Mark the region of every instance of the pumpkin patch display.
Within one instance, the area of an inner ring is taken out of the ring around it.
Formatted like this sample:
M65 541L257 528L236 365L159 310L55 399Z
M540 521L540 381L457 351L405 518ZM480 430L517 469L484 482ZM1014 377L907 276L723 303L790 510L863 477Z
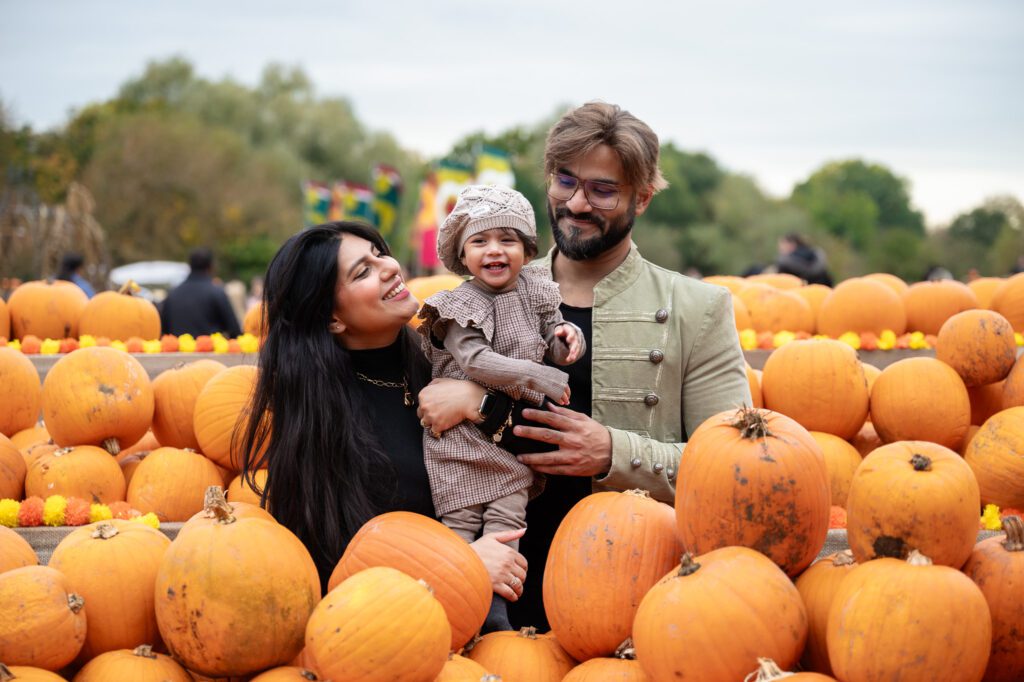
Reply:
M752 548L768 556L792 576L796 576L812 562L824 545L827 535L830 506L829 475L821 449L809 432L789 417L767 410L742 408L713 415L691 434L681 461L676 489L675 508L679 536L688 551L705 553L717 548L734 545Z
M468 657L480 664L491 673L499 676L502 682L560 682L577 664L560 645L555 637L547 634L538 634L534 627L523 627L518 632L508 631L491 632L479 639L468 653Z
M38 559L34 550L27 540L23 538L17 533L6 526L0 525L0 573L26 566L38 565Z
M201 452L219 465L236 473L242 469L242 452L238 451L247 429L250 416L250 401L258 376L258 368L250 365L239 365L219 372L207 381L196 399L193 414L193 428ZM257 459L263 454L264 450L254 455Z
M0 434L0 499L8 498L18 500L22 499L24 491L24 486L27 470L25 459L21 453L6 436Z
M827 639L828 614L835 594L846 575L857 565L852 553L848 549L832 554L814 563L796 579L795 584L806 608L809 625L807 643L800 661L803 669L824 674L832 674L831 665L828 658Z
M397 569L377 565L354 574L328 593L310 615L305 633L305 644L317 662L320 673L327 679L350 680L354 682L412 682L435 679L446 663L452 635L444 609L423 580L417 581Z
M1016 345L1013 328L1003 316L992 311L982 310L969 310L954 315L945 321L938 333L936 345L936 357L956 370L968 388L989 384L1003 380L1016 362Z
M920 281L911 285L903 295L903 299L907 316L907 329L933 335L938 333L945 322L956 314L978 307L978 301L972 290L966 285L955 280Z
M975 295L978 301L978 308L991 310L991 302L995 292L1005 281L1003 278L995 277L979 277L968 282L967 285Z
M28 281L15 288L7 302L13 335L16 339L23 339L28 335L34 335L40 339L53 338L51 339L77 338L79 334L78 324L82 312L89 300L85 293L74 283L61 280Z
M995 414L984 423L964 450L964 460L971 468L977 478L982 504L995 504L1003 508L1024 508L1024 407L1014 407Z
M11 437L23 430L33 427L37 422L42 404L42 388L38 374L31 360L19 351L5 346L0 348L0 403L3 407L0 411L0 435Z
M159 312L153 303L137 295L141 288L134 282L130 280L117 291L100 292L87 302L82 311L79 322L79 333L83 335L102 336L115 340L126 341L133 337L149 340L159 339L161 328Z
M745 305L749 313L751 327L759 332L770 331L812 332L815 326L814 315L808 302L791 291L780 289L763 283L753 283L742 289L738 295Z
M188 672L169 656L153 652L152 647L148 645L140 645L132 650L122 649L106 652L94 658L81 669L71 682L109 682L115 680L138 682L194 682Z
M84 445L79 447L62 448L42 453L29 465L25 481L26 496L47 497L51 495L61 495L65 497L76 497L95 502L107 504L125 499L126 485L122 470L114 458L104 450L94 446Z
M83 599L72 591L69 580L56 569L44 566L28 566L0 573L0 660L12 666L30 666L52 671L59 670L73 661L83 646L86 637L87 623Z
M899 336L907 330L907 316L901 297L887 284L868 278L852 278L839 283L823 301L818 315L817 326L818 332L834 338L851 331L857 333L870 332L879 335L887 329Z
M193 421L196 400L208 381L217 374L226 369L225 365L214 360L205 359L186 364L181 362L168 370L160 373L153 381L154 409L152 424L152 430L160 444L172 447L200 450L200 445L195 435Z
M913 680L981 680L988 660L992 629L988 606L980 589L963 573L947 566L933 565L928 558L914 551L907 560L883 558L860 564L844 578L835 595L829 614L827 638L829 658L836 678L853 681L893 679L913 671Z
M125 497L131 506L143 513L154 512L161 522L184 522L203 509L205 492L211 486L222 485L222 478L215 464L202 455L191 450L166 447L161 447L149 453L136 467Z
M815 326L812 332L817 334L817 320L822 304L827 296L831 294L832 288L822 284L811 284L792 290L807 302L811 309L813 318L815 322Z
M888 443L905 440L925 440L956 450L961 446L970 425L971 411L970 399L962 379L950 366L934 358L918 357L901 360L886 367L876 380L871 391L870 408L872 423L882 441Z

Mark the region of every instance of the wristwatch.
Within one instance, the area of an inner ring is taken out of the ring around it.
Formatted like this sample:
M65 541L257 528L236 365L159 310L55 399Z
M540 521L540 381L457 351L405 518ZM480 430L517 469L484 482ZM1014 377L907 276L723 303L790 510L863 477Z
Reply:
M474 423L481 424L487 420L491 415L497 404L497 400L493 391L487 389L481 400L478 410L478 418Z

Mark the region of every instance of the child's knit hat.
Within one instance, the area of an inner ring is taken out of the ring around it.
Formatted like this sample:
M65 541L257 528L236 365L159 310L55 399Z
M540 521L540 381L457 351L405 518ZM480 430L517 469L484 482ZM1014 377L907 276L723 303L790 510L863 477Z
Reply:
M535 252L537 235L534 213L531 205L521 193L507 187L482 185L471 185L462 190L452 211L443 223L438 233L437 250L442 263L452 272L461 275L471 274L459 259L465 243L474 234L494 228L513 228L519 232L525 244L532 245Z

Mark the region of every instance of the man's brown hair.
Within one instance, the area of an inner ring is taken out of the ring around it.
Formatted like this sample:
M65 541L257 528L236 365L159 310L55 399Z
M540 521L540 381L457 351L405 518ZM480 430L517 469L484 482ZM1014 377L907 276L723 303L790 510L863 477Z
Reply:
M649 189L655 193L669 186L658 166L660 150L658 137L649 126L616 105L596 101L587 103L566 113L550 130L545 144L544 167L546 174L554 173L602 144L606 144L617 153L623 166L627 181L637 189Z

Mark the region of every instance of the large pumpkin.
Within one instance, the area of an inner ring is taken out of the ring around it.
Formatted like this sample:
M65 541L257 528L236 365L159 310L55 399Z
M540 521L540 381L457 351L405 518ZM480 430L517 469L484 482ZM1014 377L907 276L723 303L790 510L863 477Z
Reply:
M801 658L801 664L804 669L830 675L832 671L829 661L827 646L827 634L828 614L835 594L843 579L857 564L850 550L843 550L829 555L813 564L796 579L795 584L806 608L809 625L807 643Z
M27 540L10 528L0 525L0 573L27 566L38 565L38 559L34 550Z
M754 283L744 288L738 295L746 306L750 316L750 324L757 332L770 331L813 332L815 324L814 315L808 303L795 293L768 285Z
M638 660L652 680L700 680L704 682L737 682L757 666L758 656L769 656L787 669L797 662L804 647L808 629L807 614L799 593L789 578L764 555L745 547L723 547L699 556L685 555L679 567L650 589L639 607L634 624L633 636Z
M916 549L933 558L935 563L960 568L969 556L976 538L980 501L977 482L970 468L957 453L937 444L923 441L904 441L885 445L867 455L853 476L847 504L848 518L847 536L850 548L858 562L884 557L906 558L910 551Z
M450 649L457 650L468 642L484 622L491 602L492 588L486 567L465 541L438 521L413 512L397 511L382 514L367 521L353 537L329 579L328 589L332 590L349 577L370 567L385 566L399 570L417 580L421 579L430 585L446 613L451 627Z
M989 654L992 629L991 619L984 595L964 573L947 566L935 565L915 551L908 560L884 558L864 563L852 570L841 583L830 607L827 636L829 658L836 676L842 680L888 680L898 673L914 680L981 680Z
M215 464L202 455L193 451L167 447L161 447L149 453L137 467L127 490L126 499L133 508L145 513L154 512L161 522L184 522L203 509L205 491L211 486L222 485L222 478Z
M908 288L908 284L901 278L890 273L872 273L864 275L863 279L873 280L884 284L900 297L905 293Z
M61 446L93 445L102 446L115 456L122 446L131 445L140 439L150 427L153 415L153 393L148 374L139 361L127 353L113 348L99 346L79 349L63 357L49 370L43 383L43 413L46 426L54 441Z
M27 449L34 445L51 441L50 436L43 423L39 421L32 426L21 430L9 437L11 441L18 449L24 453ZM40 396L41 394L41 385L40 387Z
M966 283L967 285L974 293L978 301L978 307L984 309L991 309L991 302L996 290L1002 285L1005 279L997 277L979 277Z
M815 321L815 328L811 331L817 332L817 321L823 302L832 293L832 288L822 284L810 284L794 290L794 292L806 301L811 308L812 314Z
M130 521L110 520L78 528L64 537L53 551L49 565L65 574L76 593L83 597L89 625L85 643L79 656L79 661L86 662L100 654L121 649L132 649L143 644L155 643L159 637L154 610L154 586L157 569L170 541L163 533L144 524Z
M88 297L76 284L61 280L33 281L23 283L12 292L7 303L11 318L13 337L20 339L30 334L42 339L50 338L54 339L75 338L79 336L78 324L80 316L88 301Z
M69 580L54 568L42 566L29 566L0 573L0 660L8 664L30 666L57 671L73 661L81 649L86 637L87 623L83 599L72 591Z
M1024 679L1024 612L1024 524L1019 516L1003 517L1004 537L991 537L978 542L962 571L978 585L985 597L989 607L993 622L991 652L984 679L988 682L1018 682Z
M1003 316L992 311L982 310L969 310L954 315L945 321L938 333L936 344L936 357L956 370L968 388L989 384L1003 380L1011 370L1016 359L1016 346L1013 328Z
M856 436L850 440L851 444L858 450L862 457L867 455L867 454L883 444L873 424L870 421L865 423Z
M958 449L966 435L971 419L971 408L966 386L954 369L934 358L919 357L900 360L885 368L872 387L870 401L872 424L883 442L906 440L927 440L954 450Z
M979 307L977 299L972 290L964 284L954 280L938 280L913 283L903 295L903 299L907 315L907 330L918 331L927 334L938 334L943 324L951 317L961 312Z
M783 671L773 660L765 658L758 658L759 668L745 678L743 682L778 682L782 680L789 682L836 682L834 677L814 672L807 672L791 673Z
M748 363L746 366L746 372L752 399L752 406L756 408L764 408L763 393L761 386L761 379L763 372L752 368Z
M139 288L133 281L129 281L117 291L106 291L98 294L88 301L80 316L79 334L125 341L133 337L149 340L159 339L161 328L159 312L153 303L137 295Z
M992 416L1004 409L1002 403L1005 380L994 383L967 388L971 407L971 426L980 426Z
M737 330L752 328L752 323L749 311L745 303L736 295L732 295L731 298L733 303L734 321Z
M1024 407L1014 407L995 414L981 426L964 451L964 459L973 471L977 479L983 504L995 504L1004 508L1024 508Z
M253 479L251 483L245 481L243 474L239 474L232 479L225 492L227 499L232 502L240 501L259 506L261 502L262 493L267 487L268 469L260 469L253 472Z
M212 505L207 511L213 518L193 518L184 526L161 560L155 583L156 615L160 633L169 650L191 670L213 677L242 675L286 664L302 650L305 625L320 597L320 585L315 565L304 545L289 530L275 522L255 517L236 518L226 505Z
M689 552L699 553L730 545L750 547L767 555L794 577L813 561L823 546L827 536L830 501L828 473L822 452L813 437L795 421L775 412L748 408L716 414L704 422L691 436L681 460L676 490L675 507L679 536Z
M702 281L707 283L725 287L733 294L737 294L750 283L746 278L728 275L712 275L704 277Z
M0 299L0 338L6 339L10 339L10 315L7 304L1 296Z
M0 662L0 682L8 682L12 681L21 682L66 682L64 678L52 672L40 668L25 666L7 666Z
M125 499L126 486L123 473L115 459L102 449L94 446L82 446L59 449L41 454L29 465L25 483L26 495L45 498L51 495L61 495L65 497L77 497L91 502L107 504Z
M804 281L797 276L789 273L761 273L752 275L746 278L747 282L754 283L765 284L774 288L786 290L796 290L804 285Z
M19 500L23 498L25 480L27 469L23 455L6 436L0 434L0 499L6 498Z
M560 645L577 661L611 655L630 636L634 617L644 594L676 564L681 548L675 536L675 514L670 506L652 499L646 491L634 490L625 492L600 492L585 497L572 508L561 522L551 543L543 579L543 601L549 624Z
M893 289L881 282L866 278L852 278L839 283L823 301L818 315L817 326L818 332L834 338L851 331L856 333L871 332L878 334L885 330L890 330L899 335L905 331L907 323L905 310L902 299Z
M473 660L459 654L449 653L449 657L433 682L479 682L489 674L485 668Z
M1001 408L1006 409L1011 407L1024 406L1024 355L1021 355L1015 362L1003 383Z
M399 570L384 566L376 566L356 573L331 590L310 615L305 634L305 644L318 663L319 671L325 678L358 682L412 682L434 680L446 662L452 635L445 611L427 583L415 580Z
M852 438L863 425L868 412L869 394L863 370L855 351L847 344L833 340L812 339L791 342L773 351L765 363L761 379L762 391L765 407L794 419L808 430L830 433L844 439Z
M265 327L265 320L263 314L263 302L258 302L247 310L243 319L243 332L261 338L266 336Z
M169 656L153 652L152 647L148 645L141 645L131 650L125 649L109 651L94 658L82 668L72 682L109 682L115 680L121 680L135 682L194 682L188 672Z
M206 382L196 399L193 414L193 428L201 452L218 464L234 472L240 471L242 467L241 448L249 422L251 400L258 376L258 368L251 365L239 365L217 373ZM257 459L265 450L265 448L256 454Z
M407 288L415 299L421 304L428 298L437 293L455 289L465 281L463 278L450 274L440 274L438 275L426 276L413 278L406 281ZM418 327L421 321L417 316L413 316L409 323L412 327Z
M153 378L154 410L152 424L153 433L161 444L166 446L199 450L200 446L194 432L193 421L196 400L208 381L214 376L227 368L223 364L214 360L199 360L188 364L180 363Z
M852 444L834 435L812 430L811 434L822 450L829 477L829 486L831 494L831 505L846 508L848 495L853 475L862 462L862 456Z
M0 350L0 405L4 405L0 412L0 435L11 437L22 430L31 428L38 420L42 404L42 388L38 373L31 360L19 351L3 346Z
M651 682L650 678L636 659L631 637L623 643L612 657L602 657L590 659L576 666L563 678L562 682Z
M468 653L468 657L480 664L491 673L499 676L501 682L561 682L576 664L553 636L537 633L534 627L523 627L517 632L507 631L491 632L481 638Z
M1003 315L1011 324L1015 331L1024 333L1024 273L1018 273L1004 281L994 292L990 304L991 309Z

